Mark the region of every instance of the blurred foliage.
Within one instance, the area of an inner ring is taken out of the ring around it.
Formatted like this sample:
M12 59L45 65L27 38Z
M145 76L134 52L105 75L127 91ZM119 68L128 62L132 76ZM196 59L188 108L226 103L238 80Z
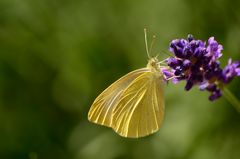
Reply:
M157 37L154 53L160 53L160 59L167 58L161 51L167 51L169 43L172 39L185 37L191 32L196 38L205 39L213 35L224 47L224 55L221 61L224 65L229 57L240 59L240 1L234 0L207 0L197 1L185 0L181 1L175 0L153 0L145 1L141 0L121 1L107 0L103 1L85 0L33 0L0 0L0 159L7 159L114 159L128 158L197 159L237 159L240 155L240 116L224 98L212 103L207 100L208 93L200 91L196 88L189 92L183 90L184 83L176 85L170 84L165 87L166 111L165 119L162 127L158 133L138 140L122 138L108 128L98 126L87 121L87 113L93 100L101 91L118 78L130 71L146 65L146 55L142 28L147 27L151 36L155 33ZM229 87L240 99L239 89L240 80L236 79Z

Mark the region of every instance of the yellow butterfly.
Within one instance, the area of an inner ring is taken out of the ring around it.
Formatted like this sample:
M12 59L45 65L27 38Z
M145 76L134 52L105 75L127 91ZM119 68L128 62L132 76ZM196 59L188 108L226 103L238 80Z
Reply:
M163 74L160 69L160 63L157 58L150 58L148 51L146 33L145 29L145 36L146 48L149 58L147 66L144 68L133 71L124 76L115 82L106 89L96 98L91 107L88 114L88 118L91 122L109 127L111 127L115 132L124 137L135 138L143 137L153 133L157 131L160 127L163 120L164 114L164 104L162 83L163 79Z

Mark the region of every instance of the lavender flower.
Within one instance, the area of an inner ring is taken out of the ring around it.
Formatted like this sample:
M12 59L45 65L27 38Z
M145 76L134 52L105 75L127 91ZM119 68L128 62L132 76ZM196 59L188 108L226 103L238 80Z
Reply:
M163 79L166 81L169 81L167 80L174 76L174 74L166 68L161 68L161 72L163 73L164 77Z
M223 48L221 44L220 46L217 42L217 41L214 40L214 37L210 37L208 41L207 53L209 57L211 57L213 61L214 61L221 57L222 55L221 50L222 52Z
M240 76L240 61L232 62L232 59L229 59L227 67L226 65L225 67L221 73L221 79L220 79L223 83L227 83L231 82L232 79L236 76Z
M210 92L209 100L213 101L222 96L222 94L220 86L224 85L228 83L236 76L240 76L240 61L234 62L230 59L227 66L223 69L220 68L220 64L219 59L222 55L223 47L212 37L209 38L207 43L201 40L195 40L192 35L188 35L188 39L176 39L171 42L169 50L174 54L174 57L170 58L166 60L167 65L171 68L172 74L168 72L168 76L174 76L173 83L176 83L182 80L186 80L185 90L188 91L195 85L199 86L200 90L206 90Z

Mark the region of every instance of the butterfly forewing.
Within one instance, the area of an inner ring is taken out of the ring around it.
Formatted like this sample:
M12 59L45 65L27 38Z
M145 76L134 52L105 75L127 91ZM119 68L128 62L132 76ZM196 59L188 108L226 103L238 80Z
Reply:
M112 127L116 132L122 136L127 137L137 138L138 137L142 137L153 133L159 129L164 115L164 102L163 97L162 84L159 73L153 72L145 72L137 77L137 78L130 83L128 87L124 90L119 98L119 102L114 106L112 120Z
M106 126L111 127L112 123L112 112L115 107L119 101L120 97L121 97L123 92L136 78L144 73L149 71L148 69L144 68L143 69L139 69L129 73L118 80L111 85L106 89L96 98L91 107L88 114L88 119L93 122L98 124Z

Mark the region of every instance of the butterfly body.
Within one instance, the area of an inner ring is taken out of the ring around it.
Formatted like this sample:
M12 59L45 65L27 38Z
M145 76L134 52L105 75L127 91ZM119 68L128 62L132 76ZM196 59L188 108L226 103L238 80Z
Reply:
M133 71L124 76L115 82L106 89L96 98L91 107L88 114L88 119L93 122L102 125L113 128L115 132L124 137L136 138L146 136L155 132L160 128L164 115L164 105L162 85L162 81L163 75L160 68L157 58L150 58L148 62L147 67Z

